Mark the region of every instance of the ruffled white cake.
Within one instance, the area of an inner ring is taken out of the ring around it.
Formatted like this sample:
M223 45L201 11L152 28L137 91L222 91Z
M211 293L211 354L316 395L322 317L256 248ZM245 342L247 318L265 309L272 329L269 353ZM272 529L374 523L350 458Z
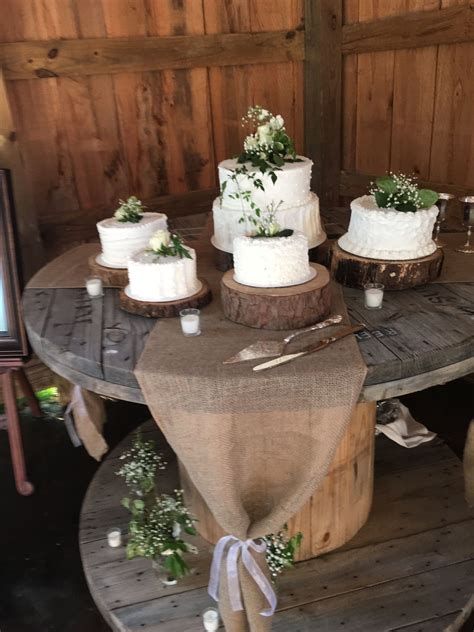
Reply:
M119 268L126 268L128 259L132 253L142 249L147 246L153 234L158 230L167 228L167 215L160 213L156 213L146 212L142 214L142 218L138 223L128 222L120 222L114 217L103 220L97 223L97 227L102 248L101 259L104 265Z
M250 209L249 203L242 199L232 197L242 191L251 191L251 199L259 208L264 209L272 204L279 205L276 214L276 220L281 226L301 232L307 237L310 249L322 243L326 238L320 219L318 197L310 191L311 172L313 163L307 158L298 155L299 162L287 162L280 170L274 171L278 179L273 183L268 173L262 174L249 163L245 165L249 172L258 172L258 177L262 182L264 190L256 187L248 176L243 174L237 176L237 183L230 179L232 173L239 165L236 159L225 160L219 164L218 171L222 197L215 200L213 206L214 232L213 243L217 248L226 252L233 252L233 241L235 237L252 233L254 228L248 221L239 222L245 211Z
M143 250L132 254L128 260L128 268L129 284L126 289L126 293L132 298L143 301L152 302L165 302L188 297L198 292L201 286L196 274L196 254L193 248L186 247L192 258L173 256L160 256L150 250Z
M401 212L394 209L378 208L373 195L366 195L354 200L351 204L351 217L348 232L338 240L338 244L343 250L361 257L384 260L404 260L420 258L430 255L437 249L432 237L433 229L438 212L437 206L412 212Z
M296 232L288 237L262 237L256 238L241 236L234 239L234 278L237 282L248 286L269 288L296 285L309 281L315 274L308 261L308 240L304 234Z

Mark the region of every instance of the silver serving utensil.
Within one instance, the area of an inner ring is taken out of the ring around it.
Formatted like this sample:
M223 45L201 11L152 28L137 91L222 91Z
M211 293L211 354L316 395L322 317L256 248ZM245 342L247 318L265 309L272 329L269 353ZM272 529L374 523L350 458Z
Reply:
M312 326L295 332L289 335L282 341L259 341L243 349L235 355L223 361L223 364L230 364L267 357L281 356L284 352L287 345L293 340L301 335L321 329L333 325L340 323L342 320L342 315L338 314Z

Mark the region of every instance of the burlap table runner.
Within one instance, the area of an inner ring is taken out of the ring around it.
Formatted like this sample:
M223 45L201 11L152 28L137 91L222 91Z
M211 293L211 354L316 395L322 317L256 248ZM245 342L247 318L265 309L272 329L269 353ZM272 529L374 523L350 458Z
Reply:
M348 423L362 387L366 371L355 339L346 339L321 352L287 365L259 374L252 373L251 364L223 365L222 361L256 340L281 338L285 333L251 329L226 320L221 310L218 284L221 276L209 259L209 249L198 248L200 266L214 290L214 301L202 313L202 335L194 338L183 338L177 318L158 322L149 337L136 369L136 375L151 411L193 482L222 528L240 540L253 539L276 531L298 511L323 480ZM271 619L258 614L267 605L262 594L240 562L239 578L246 611L233 612L230 604L224 563L219 606L228 632L259 632L270 629ZM334 284L333 313L346 313L341 290ZM304 345L325 335L323 331L306 338ZM261 564L265 566L264 556L254 554Z

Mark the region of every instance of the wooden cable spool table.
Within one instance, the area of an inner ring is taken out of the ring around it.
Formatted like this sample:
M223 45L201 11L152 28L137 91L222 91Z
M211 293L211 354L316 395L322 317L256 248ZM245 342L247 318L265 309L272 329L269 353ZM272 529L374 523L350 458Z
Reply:
M372 500L375 402L381 399L412 392L455 379L474 370L473 348L474 283L437 284L386 295L383 309L374 311L364 309L362 292L345 288L344 293L351 320L367 323L367 332L360 340L360 351L369 368L360 401L323 484L289 524L290 531L301 530L306 533L298 559L308 559L339 547L353 537L367 519ZM134 368L154 324L153 320L127 313L119 308L119 291L105 288L104 298L90 300L84 289L27 289L24 294L25 321L31 344L38 357L56 373L84 388L105 396L134 402L145 403L134 374ZM190 481L182 474L182 483L192 510L198 515L200 535L213 543L222 532ZM207 336L205 310L202 321L203 336ZM285 335L275 331L275 340Z

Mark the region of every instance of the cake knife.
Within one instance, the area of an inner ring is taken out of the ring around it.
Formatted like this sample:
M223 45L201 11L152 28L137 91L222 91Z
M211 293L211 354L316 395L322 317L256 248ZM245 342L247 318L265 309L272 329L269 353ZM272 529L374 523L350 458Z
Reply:
M292 361L297 358L302 357L320 350L341 339L351 334L357 333L366 327L366 325L359 323L359 324L346 327L340 330L331 336L324 339L316 343L311 344L301 351L293 354L287 354L264 363L253 367L253 371L257 372L278 366Z

